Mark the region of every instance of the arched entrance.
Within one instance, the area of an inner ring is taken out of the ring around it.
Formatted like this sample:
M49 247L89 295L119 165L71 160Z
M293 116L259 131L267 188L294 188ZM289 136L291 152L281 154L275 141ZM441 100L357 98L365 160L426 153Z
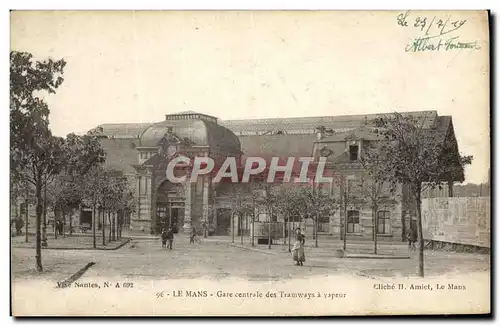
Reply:
M164 180L157 189L156 196L156 229L160 231L164 228L172 226L174 232L177 233L181 231L184 222L185 208L185 198L184 187L180 184L174 184Z

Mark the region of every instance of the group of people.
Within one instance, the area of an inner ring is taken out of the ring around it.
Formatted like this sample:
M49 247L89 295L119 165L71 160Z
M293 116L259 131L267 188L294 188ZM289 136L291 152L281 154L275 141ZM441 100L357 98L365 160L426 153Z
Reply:
M300 228L295 228L295 242L291 250L293 260L297 266L303 266L304 262L306 261L304 248L305 246L305 235L302 233ZM172 250L173 241L174 237L174 233L172 227L169 227L168 230L163 229L161 235L162 243L162 247L167 249ZM417 232L415 228L410 228L410 229L407 235L409 244L409 250L416 250L415 244L417 240ZM195 243L196 235L196 231L194 227L190 231L189 235L190 237L190 244Z
M174 235L173 228L169 226L168 230L162 229L161 237L162 243L162 248L166 248L167 249L172 250L173 246ZM167 243L168 241L168 245Z
M173 229L174 228L170 227L166 230L167 229L162 229L161 237L162 243L162 248L166 248L167 249L172 250L173 246L174 234ZM195 227L191 228L189 236L190 236L190 244L195 242L197 238Z

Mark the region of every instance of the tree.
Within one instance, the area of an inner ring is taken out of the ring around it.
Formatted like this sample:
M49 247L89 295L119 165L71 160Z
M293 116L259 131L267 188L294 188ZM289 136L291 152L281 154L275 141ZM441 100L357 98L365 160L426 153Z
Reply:
M360 199L367 205L370 207L372 214L372 219L373 229L372 238L374 242L374 254L377 254L378 215L379 209L386 207L392 207L396 202L394 198L395 194L395 189L391 187L390 188L386 182L376 180L369 175L370 174L366 172L361 174L360 178L355 183L352 192L360 195ZM371 167L367 166L365 167L368 169Z
M125 216L129 216L136 211L138 204L137 198L135 198L134 193L133 191L127 188L125 191L122 201L121 205L121 209L122 215L120 215L118 223L118 238L121 239L122 235L123 222L123 217Z
M96 248L96 241L97 237L96 230L96 210L101 207L100 205L102 202L102 194L106 186L107 181L108 182L106 173L104 169L101 165L97 165L90 169L83 179L83 183L84 187L83 192L83 204L92 209L92 225L93 247ZM103 244L105 244L104 223L102 224L103 231ZM104 216L102 221L104 222Z
M41 256L41 227L44 199L42 192L43 186L55 175L59 173L63 164L62 143L62 139L57 137L53 137L47 129L46 134L41 134L34 143L36 144L31 151L24 151L21 165L30 168L23 174L23 178L34 186L35 190L36 206L36 265L39 272L43 271Z
M288 243L289 247L289 251L291 251L291 235L292 233L290 221L293 217L294 221L298 218L299 222L307 212L307 199L303 190L295 186L291 187L283 186L278 189L276 195L277 199L276 202L276 206L275 210L277 214L284 217L284 221L288 223L288 235L289 239Z
M318 247L318 225L320 216L330 216L334 211L337 207L337 201L326 191L318 187L312 188L306 188L302 189L302 193L304 197L305 207L308 213L312 218L314 222L315 247Z
M265 182L255 182L256 201L259 206L263 206L265 211L268 218L268 248L271 249L272 237L272 228L273 216L275 216L277 203L279 199L277 195L278 193L277 188L272 186L273 184Z
M29 203L32 202L32 198L34 194L33 187L23 176L24 175L11 170L10 173L10 198L11 206L15 206L15 214L16 218L12 222L15 226L16 231L16 235L22 234L22 228L25 227L25 242L28 242L28 226L29 222L28 217L29 217L28 212ZM21 196L24 200L19 208L18 200Z
M88 174L90 170L105 161L105 153L98 139L98 135L92 131L82 136L75 135L74 133L67 134L64 145L64 151L66 164L64 166L63 171L65 183L65 188L67 188L72 196L72 201L68 202L68 204L74 207L78 207L82 204L83 196L81 186L83 178ZM70 219L70 236L72 233L72 219Z
M39 272L43 271L41 256L41 236L40 227L42 211L42 187L48 178L59 172L61 160L61 139L52 136L49 129L49 111L47 103L38 96L41 92L53 94L63 81L63 72L66 64L64 60L55 61L51 59L44 61L33 61L31 53L11 51L10 56L10 148L11 163L10 168L17 177L24 178L35 186L36 208L36 267Z
M417 229L419 244L419 261L418 272L419 276L424 277L424 243L422 227L421 192L427 188L441 187L442 182L458 180L463 181L463 167L472 162L472 156L460 156L456 141L452 134L451 126L446 130L432 129L427 127L424 119L419 119L410 115L403 115L395 112L393 115L376 119L375 124L377 128L376 132L384 138L366 152L363 159L369 166L369 172L377 182L386 182L392 185L400 184L407 186L416 204L417 222Z
M251 216L253 208L251 197L250 189L247 184L240 183L242 184L235 184L231 194L232 220L234 215L238 216L238 231L240 235L241 243L243 245L243 218L246 217ZM233 236L234 234L234 226L232 230ZM232 240L234 241L234 235Z

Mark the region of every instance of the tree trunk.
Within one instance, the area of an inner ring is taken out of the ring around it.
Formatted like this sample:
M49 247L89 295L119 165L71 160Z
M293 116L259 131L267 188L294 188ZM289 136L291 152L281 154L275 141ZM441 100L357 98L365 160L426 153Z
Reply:
M54 238L57 239L57 224L56 213L56 209L57 208L53 207L54 213L54 221L53 226L54 234Z
M28 209L29 203L28 205L28 200L26 197L25 204L25 241L26 243L29 242L28 235L28 230L29 218Z
M407 230L406 232L406 213L407 212L403 213L401 219L402 229L402 233L401 238L402 236L402 242L406 242L407 238L406 237Z
M72 223L73 215L73 209L71 209L69 217L69 235L72 236L73 227Z
M102 245L104 246L106 245L105 234L105 212L106 211L102 210Z
M318 248L318 230L319 224L318 226L319 219L319 215L317 212L316 216L314 229L315 235L315 247Z
M419 246L419 275L420 277L424 277L424 243L422 226L421 209L421 201L420 190L415 194L417 209L417 227Z
M268 243L268 249L271 249L271 243L272 239L271 234L272 228L271 223L272 225L272 212L269 216L269 225L268 232L269 230Z
M66 230L65 225L66 227L65 209L62 210L63 224L63 228L62 232L63 234L63 238L65 238L66 232Z
M285 246L287 244L286 229L286 220L284 220L283 229L283 234L284 242Z
M113 241L115 240L114 229L114 212L112 212L112 214L111 212L109 216L110 218L110 240Z
M288 223L288 247L290 253L291 251L291 223L289 218Z
M252 232L251 239L252 247L255 246L254 240L255 232L255 216L253 216L252 219Z
M120 218L118 212L116 215L116 239L119 240L120 240L120 233L121 223Z
M231 224L230 222L231 227L232 243L234 243L234 214L235 213L231 212Z
M96 248L96 219L95 204L93 204L92 207L92 228L93 244L93 248Z
M112 230L112 225L111 214L112 213L108 212L108 219L109 225L108 238L108 242L112 241L111 240Z
M36 267L38 272L43 272L41 253L41 231L42 209L42 203L43 201L42 190L41 173L39 173L36 182L36 197L37 201L36 208Z
M47 245L47 186L45 183L44 187L43 202L43 219L42 238L42 246L46 247Z
M344 205L344 217L343 222L344 220L343 227L343 250L346 251L346 247L347 229L347 206L345 202Z
M372 210L373 222L374 226L373 227L373 232L374 250L374 254L377 254L377 236L378 222L377 211L377 207L374 207Z
M243 219L243 214L240 214L240 241L243 246L243 224L242 217Z
M112 237L113 241L117 240L117 214L115 211L113 214L113 218L112 229L113 227L112 233Z

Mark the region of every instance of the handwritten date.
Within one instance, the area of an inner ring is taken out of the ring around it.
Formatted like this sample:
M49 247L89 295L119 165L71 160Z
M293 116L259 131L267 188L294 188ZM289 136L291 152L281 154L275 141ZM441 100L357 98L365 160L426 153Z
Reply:
M452 20L452 16L450 14L448 17L444 18L436 16L431 17L423 16L417 16L414 18L410 18L410 11L405 11L407 12L402 13L397 16L397 21L398 25L404 27L408 27L412 26L421 30L421 31L425 31L425 35L435 34L442 35L455 31L463 27L467 20Z

